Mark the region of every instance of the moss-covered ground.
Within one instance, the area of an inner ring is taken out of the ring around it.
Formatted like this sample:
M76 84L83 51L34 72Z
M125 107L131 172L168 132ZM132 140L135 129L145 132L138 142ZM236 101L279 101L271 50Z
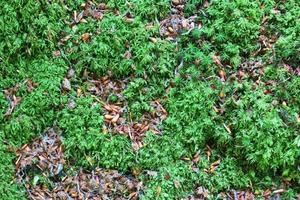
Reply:
M273 0L214 0L210 1L187 0L182 12L187 20L194 16L195 28L181 31L171 39L161 34L159 23L171 15L172 2L168 0L109 0L84 2L80 0L72 1L14 0L16 1L0 1L0 199L7 200L28 198L24 185L15 182L15 172L16 150L36 137L43 134L48 127L55 127L62 131L64 151L67 161L65 171L75 171L81 168L88 171L98 167L117 170L125 174L130 174L143 183L144 188L139 195L139 199L181 199L197 193L197 187L205 188L209 199L214 199L226 192L250 190L259 199L280 194L282 199L296 199L300 188L300 67L300 2L296 0L277 1ZM126 107L123 114L126 120L141 121L145 113L152 113L151 101L159 101L168 115L156 125L159 132L146 131L136 149L130 135L117 133L114 128L106 130L107 116L101 98L91 91L90 83L105 76L115 81L127 79L124 88L106 98L104 103L116 104L121 100ZM104 12L81 16L85 9L83 2Z

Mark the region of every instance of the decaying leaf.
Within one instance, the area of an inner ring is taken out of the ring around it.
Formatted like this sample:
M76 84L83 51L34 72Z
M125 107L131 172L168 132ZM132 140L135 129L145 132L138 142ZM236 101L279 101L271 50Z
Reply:
M224 82L226 79L226 74L224 70L220 70L219 72L219 76Z
M80 36L82 37L80 37L83 42L87 42L91 40L90 39L91 35L89 33L85 33Z
M212 172L210 173L214 172L219 165L221 161L219 158L218 160L212 163L210 167L209 172Z
M68 35L60 39L61 44L62 43L65 43L67 41L71 38L71 35Z
M156 196L160 196L162 190L160 186L157 186L156 191Z
M89 173L81 170L73 175L67 175L62 179L59 178L64 171L64 167L65 163L59 134L52 128L45 133L45 135L35 139L31 144L26 144L16 151L18 158L15 163L16 167L16 173L17 181L26 184L28 196L31 200L40 199L66 199L71 197L77 199L101 199L106 196L109 199L138 199L138 192L141 188L142 184L136 180L125 176L114 170L109 170L98 168ZM53 183L54 188L50 189L38 181L42 179L48 179L52 177L54 182ZM36 172L36 167L44 172L40 175L31 176L31 174ZM85 158L94 166L94 160L88 156Z
M70 91L71 89L71 84L69 80L70 79L64 78L62 85L62 89L66 91Z
M221 67L223 67L223 65L220 60L220 57L216 55L213 55L212 58L213 62L217 65Z
M175 179L173 181L175 188L177 188L177 189L181 187L181 186L180 182Z
M145 112L139 121L134 121L129 117L125 115L124 110L128 110L127 104L124 97L123 98L122 92L126 87L128 83L128 79L122 80L112 80L109 76L104 76L97 80L90 81L88 91L95 95L95 100L100 103L103 108L104 113L104 117L105 127L102 129L106 132L110 132L117 133L129 136L132 142L132 147L134 150L138 150L144 146L142 140L146 132L150 130L155 134L161 134L158 126L162 121L166 119L168 114L161 104L158 100L150 102L150 106L152 107L152 112ZM117 102L111 103L105 103L110 101L109 97L113 95L113 96L117 97Z
M126 51L123 56L125 59L131 59L132 57L131 53L129 52L131 51Z
M37 84L32 81L31 79L27 79L26 81L27 89L28 92L32 92L33 89L37 87Z
M200 151L198 151L193 157L193 161L192 159L193 163L195 163L195 164L199 162L200 158Z
M58 49L57 51L53 51L52 54L54 57L58 57L62 54L61 53Z
M153 37L151 37L149 38L151 42L156 43L157 41L157 39Z

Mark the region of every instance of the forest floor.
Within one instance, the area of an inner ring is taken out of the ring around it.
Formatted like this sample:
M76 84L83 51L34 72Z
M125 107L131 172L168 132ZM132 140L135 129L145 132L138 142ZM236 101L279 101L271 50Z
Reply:
M185 200L204 199L300 199L300 17L300 2L296 0L279 1L267 0L243 1L209 0L133 0L73 1L69 0L53 1L16 0L12 3L1 2L0 16L0 199L181 199Z

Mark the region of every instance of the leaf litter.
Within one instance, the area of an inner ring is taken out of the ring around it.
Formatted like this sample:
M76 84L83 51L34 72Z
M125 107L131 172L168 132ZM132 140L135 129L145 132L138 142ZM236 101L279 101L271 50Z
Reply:
M17 96L16 92L17 93L22 85L25 84L27 92L32 92L38 85L39 84L35 83L30 79L26 79L22 84L16 83L13 87L3 90L4 96L7 100L9 103L9 107L5 113L4 112L4 117L8 118L9 117L11 116L14 110L20 103L22 99L21 97Z
M64 157L61 134L55 128L51 128L46 131L44 135L37 138L31 142L22 146L16 153L19 158L15 161L16 171L16 178L17 182L24 184L28 195L29 199L39 200L50 199L95 199L93 200L106 199L138 199L139 193L142 188L142 183L131 177L123 175L116 170L112 170L97 168L90 172L83 171L82 169L77 172L67 174L66 171L67 167ZM41 180L48 180L48 184L44 181Z
M143 113L139 120L133 120L132 115L129 110L128 103L121 92L126 89L130 79L128 78L121 80L115 80L108 76L104 76L96 80L91 80L87 83L89 84L88 91L95 95L95 99L102 105L105 124L103 128L103 132L117 133L128 136L131 140L133 149L136 150L140 149L143 145L143 138L146 132L150 131L155 134L161 134L161 130L159 126L165 118L166 119L168 114L161 104L159 100L155 100L150 102L150 106L152 109L152 111ZM113 103L109 102L109 99L112 95L116 97L117 101Z
M184 30L188 32L188 33L194 29L200 29L201 27L201 23L197 21L197 16L192 16L188 18L185 18L183 12L186 1L187 0L172 0L171 9L171 14L165 19L160 22L160 35L168 39L169 40L173 40L178 36L184 32Z

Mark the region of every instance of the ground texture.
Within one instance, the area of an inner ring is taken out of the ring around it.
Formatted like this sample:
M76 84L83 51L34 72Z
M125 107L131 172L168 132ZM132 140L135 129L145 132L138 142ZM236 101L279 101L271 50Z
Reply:
M300 33L300 4L298 0L275 1L271 0L237 1L215 0L155 0L51 1L16 0L10 3L0 2L0 199L181 199L185 200L204 199L299 199L300 181Z

